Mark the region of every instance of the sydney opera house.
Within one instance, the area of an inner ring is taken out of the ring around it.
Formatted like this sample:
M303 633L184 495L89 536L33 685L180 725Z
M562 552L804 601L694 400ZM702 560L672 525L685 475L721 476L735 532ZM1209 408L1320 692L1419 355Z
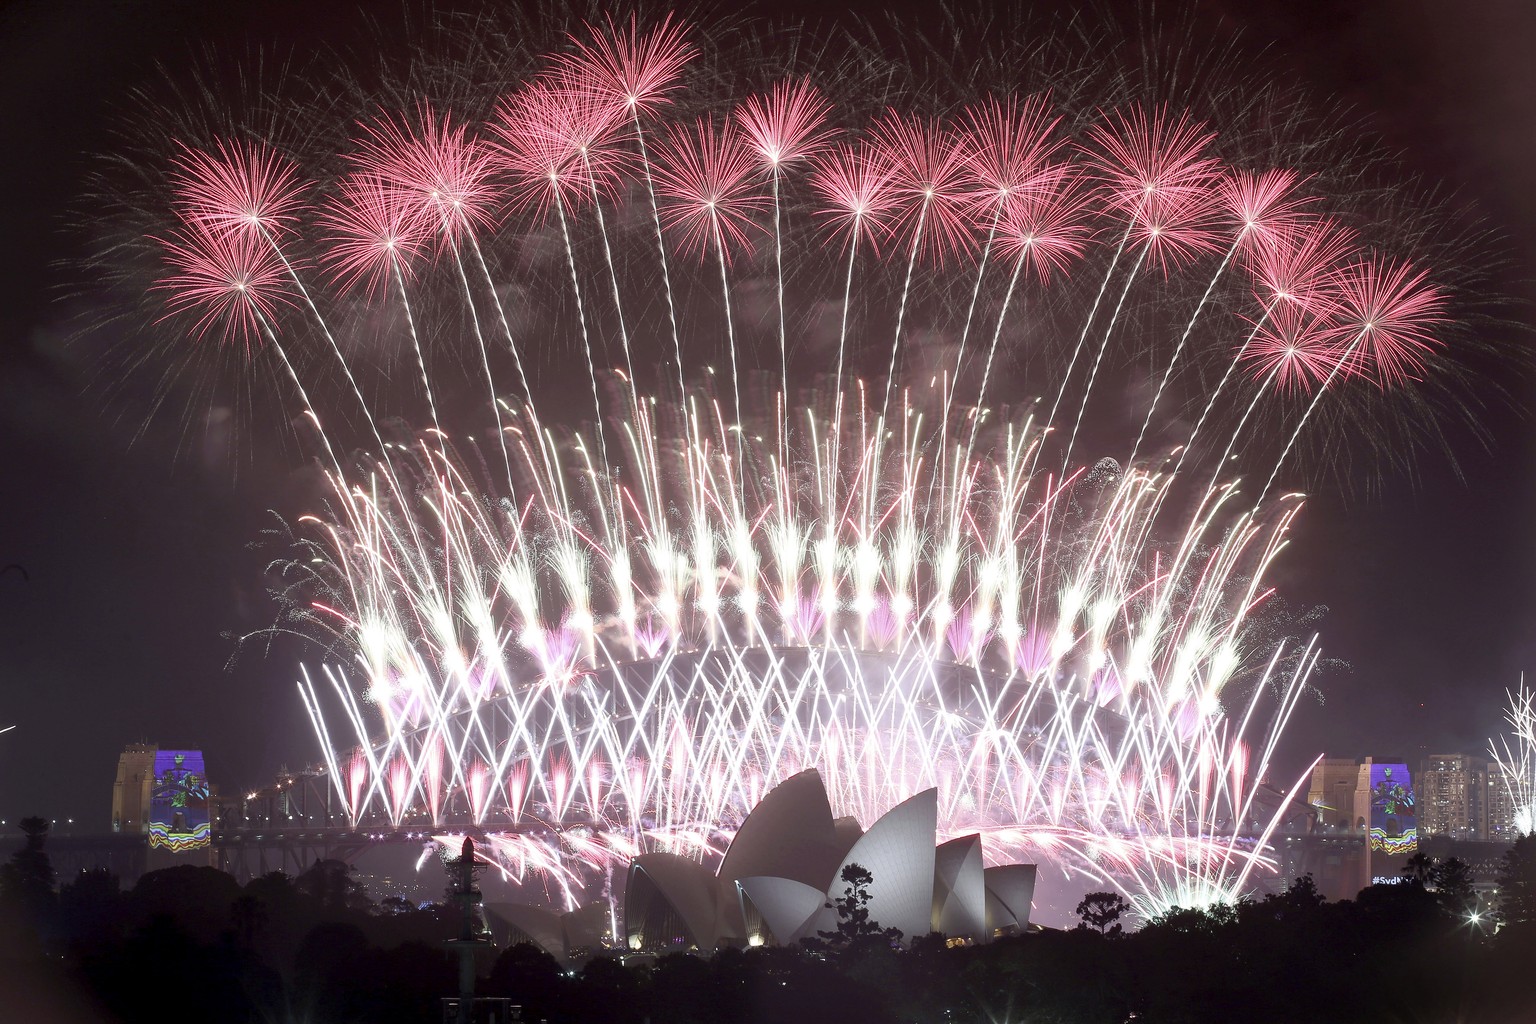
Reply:
M843 893L842 870L855 863L871 872L869 917L882 928L898 928L907 940L936 931L953 940L980 942L1028 928L1035 881L1035 865L984 866L981 835L964 836L938 845L938 793L934 788L918 793L890 810L865 830L851 817L835 818L820 773L813 769L794 775L769 792L743 821L716 872L679 854L643 853L630 866L624 902L623 946L636 952L711 951L727 946L788 945L837 929L837 916L830 903ZM596 944L598 923L586 910L562 916L533 907L500 905L486 908L494 930L502 941L531 941L562 959Z

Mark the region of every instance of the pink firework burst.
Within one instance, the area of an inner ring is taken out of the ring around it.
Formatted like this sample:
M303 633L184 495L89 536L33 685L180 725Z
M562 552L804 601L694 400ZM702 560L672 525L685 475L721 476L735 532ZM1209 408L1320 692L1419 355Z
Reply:
M1278 302L1301 305L1316 316L1331 312L1333 305L1332 291L1335 273L1356 249L1354 233L1331 219L1323 218L1282 233L1274 247L1253 253L1248 260L1256 287L1265 306Z
M1106 203L1129 220L1128 242L1147 247L1147 257L1165 271L1218 248L1215 220L1219 162L1203 155L1215 135L1183 112L1174 118L1164 107L1152 112L1138 106L1106 116L1105 122L1091 127L1085 152Z
M1223 179L1217 189L1217 201L1224 214L1235 224L1241 245L1245 253L1265 253L1283 245L1288 236L1316 218L1308 207L1316 201L1314 197L1297 194L1300 180L1294 172L1284 169L1276 169L1260 173L1237 171Z
M1302 305L1294 303L1281 303L1260 323L1242 358L1258 382L1272 379L1278 391L1311 393L1315 386L1322 386L1333 373L1342 355L1342 349L1332 331L1332 325Z
M302 196L306 187L293 164L260 144L220 141L211 153L185 147L175 160L171 186L177 213L191 227L219 235L242 234L277 238L292 231L304 210Z
M1384 388L1423 376L1430 358L1441 344L1434 331L1447 321L1445 295L1428 281L1426 271L1416 270L1407 263L1369 259L1346 268L1335 277L1338 308L1336 336L1354 350L1349 370L1368 373Z
M840 145L816 161L809 179L811 187L823 201L813 212L836 234L842 236L849 245L864 240L878 253L880 242L889 234L890 222L896 207L896 197L892 184L892 169L878 150L867 144Z
M895 231L912 233L919 254L936 263L969 250L974 243L967 178L971 147L968 137L924 118L908 116L891 110L874 125L871 133L875 146L891 169L891 186L894 197Z
M619 109L625 116L641 112L649 113L668 102L667 94L679 87L682 71L695 54L695 49L686 39L684 26L668 13L654 29L642 34L635 14L621 27L608 19L605 31L588 23L591 42L572 37L576 52L555 58L554 77L566 80L579 90L587 90Z
M1103 123L1091 126L1088 132L1090 145L1084 149L1107 202L1130 220L1161 219L1165 205L1180 207L1192 201L1206 201L1219 176L1218 161L1203 154L1216 135L1181 112L1175 119L1165 107L1151 112L1137 106L1108 115Z
M328 246L323 257L343 292L362 284L371 298L387 286L397 267L402 277L411 278L414 262L424 253L428 235L410 200L374 174L354 173L340 180L334 199L324 209L319 220Z
M154 286L166 294L167 316L183 313L195 317L191 333L200 339L211 329L219 328L224 340L237 342L247 350L260 343L263 328L275 331L275 319L280 307L294 306L285 269L271 245L257 235L226 233L195 229L162 241L169 273Z
M776 171L785 164L806 159L826 146L834 133L824 127L832 105L806 80L776 82L766 96L751 96L734 111L735 120L749 145L769 168Z
M623 188L625 155L617 145L621 111L591 92L545 83L536 83L499 102L492 128L503 163L513 180L511 197L514 209L534 209L542 220L557 199L569 210L592 200L594 193L601 198L615 198Z
M995 243L1002 257L1021 257L1041 283L1047 282L1053 273L1066 273L1072 262L1082 257L1093 233L1084 223L1088 194L1080 185L1080 180L1068 164L1054 164L1037 173L1031 180L1029 188L1005 204Z
M754 186L756 168L753 153L729 121L717 124L707 115L689 128L678 128L668 133L656 156L655 185L664 225L679 236L680 248L706 256L713 245L718 245L729 262L731 248L749 246L748 230L756 226L753 218L769 204Z
M1064 144L1052 136L1060 118L1052 117L1044 98L1031 97L1022 101L1010 97L1005 101L990 99L965 110L962 121L972 141L968 148L965 167L970 183L970 196L977 218L990 219L1011 202L1026 202L1040 184L1036 179L1041 170Z
M1192 191L1184 193L1177 199L1168 199L1147 205L1132 223L1128 238L1131 244L1145 246L1147 260L1160 268L1166 276L1179 267L1220 249L1219 235L1213 218L1214 192L1197 193Z
M495 226L504 190L494 179L496 159L490 148L470 137L465 126L453 124L450 115L437 116L429 104L422 103L414 123L387 117L364 127L367 135L354 159L359 168L398 190L428 228L452 245L468 233Z

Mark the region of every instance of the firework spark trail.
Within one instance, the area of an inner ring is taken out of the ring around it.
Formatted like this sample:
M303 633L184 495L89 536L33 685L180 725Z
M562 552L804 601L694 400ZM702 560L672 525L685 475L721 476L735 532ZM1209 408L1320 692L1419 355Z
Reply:
M1192 450L1220 396L1248 352L1254 340L1263 328L1275 305L1274 300L1265 307L1241 346L1237 350L1207 401L1189 436L1181 447L1173 472L1175 476L1182 470L1185 459ZM1241 433L1241 428L1251 410L1251 406L1229 438L1228 455L1235 438ZM1226 455L1216 463L1218 476ZM1263 393L1264 385L1260 385L1259 394Z
M391 267L406 320L419 372L422 378L423 387L434 429L441 435L442 431L435 399L415 323L415 318L412 312L403 274L397 259L391 258Z
M1131 461L1135 460L1159 403L1197 320L1241 243L1241 234L1228 250L1200 299L1178 342L1161 378L1131 451Z
M1340 374L1373 374L1387 382L1422 372L1426 358L1437 345L1432 330L1446 319L1443 293L1428 283L1426 274L1405 263L1360 262L1344 271L1338 278L1338 299L1342 323L1335 333L1351 337L1313 397L1281 452L1255 504L1263 503L1312 414Z
M1508 707L1504 715L1510 733L1489 742L1490 757L1498 767L1505 793L1514 811L1513 827L1518 837L1536 833L1536 693L1526 687L1523 677L1516 690L1507 691Z
M668 14L649 32L642 34L635 14L621 27L609 19L605 29L587 24L588 39L572 37L576 52L556 59L552 77L563 80L578 92L603 98L614 111L627 115L634 128L653 218L682 397L686 395L678 323L652 168L645 144L641 112L653 113L670 102L668 94L679 87L681 74L697 52L687 40L685 28ZM620 303L619 284L614 274L615 302ZM606 253L612 272L612 251ZM633 365L628 366L633 390ZM626 359L630 354L625 334Z
M518 346L512 332L502 301L496 288L489 267L477 238L471 234L469 240L484 279L501 327L508 344L508 350L512 355L525 401L532 407L533 401L533 392L527 376Z
M967 150L966 169L976 182L975 208L983 212L987 221L987 231L958 347L952 386L946 393L943 416L949 417L953 396L953 385L961 375L966 348L987 265L998 231L1022 208L1038 205L1042 194L1060 183L1045 165L1063 144L1050 137L1060 119L1050 117L1042 100L1028 99L1022 106L993 99L966 112L966 126L975 141ZM1020 253L1021 261L1027 255L1028 241ZM999 318L1000 326L1008 304L1007 298ZM989 351L988 366L995 351ZM985 395L984 385L978 394Z
M1361 377L1386 390L1422 374L1436 352L1441 296L1404 265L1378 260L1341 270L1330 230L1297 212L1289 173L1219 172L1204 127L1168 110L1113 112L1058 161L1045 106L1002 102L948 126L889 110L861 135L826 146L827 104L805 83L781 83L758 102L673 125L659 116L693 51L670 18L646 33L634 22L594 29L546 74L495 105L494 152L424 105L416 122L386 118L369 130L360 167L395 190L358 199L348 223L322 217L337 285L399 292L434 428L430 436L346 466L321 428L333 494L327 514L300 519L308 621L355 653L351 672L326 664L327 691L303 671L299 694L322 745L335 793L354 821L490 827L504 871L540 875L574 904L583 874L652 848L709 856L769 786L811 763L820 768L836 807L867 822L919 788L938 786L945 832L981 831L1008 851L1030 852L1135 890L1143 909L1236 898L1263 869L1285 802L1258 836L1241 836L1280 733L1317 658L1311 646L1281 675L1278 653L1253 650L1249 622L1270 594L1262 579L1284 545L1299 502L1239 514L1233 486L1214 479L1185 515L1169 500L1179 473L1153 473L1134 460L1157 406L1199 343L1194 327L1237 261L1255 277L1256 318L1194 428L1198 435L1236 368L1252 364L1259 383L1216 471L1260 404L1316 387L1270 483L1325 392ZM300 283L283 253L250 237L251 212L277 242L308 212L265 171L233 175L236 196L181 197L185 231L166 246L168 305L203 334L274 350L312 422L321 424L278 329ZM596 414L585 435L543 421L487 257L506 206L538 224L558 223ZM1220 203L1238 226L1174 347L1128 463L1070 468L1071 454L1131 290L1221 250L1211 224ZM1119 236L1046 420L984 407L1025 268L1040 284L1069 270L1105 222ZM453 262L498 424L507 482L492 487L445 435L407 285L422 237ZM804 256L785 247L801 214L847 248L840 317L832 391L791 403L785 269ZM641 179L650 205L681 389L677 403L642 400L630 346L643 333L612 234ZM771 216L779 356L778 396L766 415L742 405L750 349L738 348L729 266ZM686 387L671 267L688 252L717 271L731 362L731 407ZM905 322L941 292L946 261L974 274L954 368L925 385L895 379ZM627 409L605 408L573 230L591 203L625 350ZM885 380L847 379L855 272L893 237L892 348ZM518 409L500 401L463 249L480 265L527 400ZM1035 469L1093 327L1104 327L1059 475ZM1003 292L973 412L955 414L956 390L982 295ZM1137 250L1106 326L1095 321L1128 246ZM797 205L784 166L802 160L813 204ZM1223 691L1237 678L1254 687L1247 703L1227 705ZM401 195L418 204L416 220L398 218ZM1013 259L1005 288L989 264ZM1266 727L1258 700L1280 695ZM644 135L659 127L655 164Z
M913 272L915 268L929 204L925 202L917 220L900 301L898 305L896 323L893 335L889 364L887 368L885 397L882 406L882 420L888 411L891 393L895 378L900 339Z
M279 261L319 327L343 371L378 444L383 447L382 437L349 365L311 295L277 239L291 228L297 217L304 186L298 181L296 169L259 147L219 143L215 155L185 148L178 161L172 187L177 199L178 213L189 228L210 238L243 238L262 242Z
M491 150L469 134L466 125L455 126L449 116L439 118L428 103L419 106L415 123L387 118L365 126L365 135L354 159L359 168L382 181L407 203L415 206L420 224L439 240L439 247L449 252L463 290L495 420L497 442L510 483L511 461L502 427L502 416L479 313L463 261L462 246L467 237L473 246L475 231L494 227L505 190L494 178L497 163Z
M975 283L957 348L955 364L951 379L951 387L946 388L943 415L947 419L952 408L954 384L958 382L964 363L965 347L969 337L987 265L997 232L998 222L1001 217L1003 205L1001 199L989 224L977 270ZM1016 270L1011 285L1017 278Z
M628 331L624 319L622 293L598 188L597 179L587 155L583 150L582 158L589 182L593 208L603 246L604 256L612 286L615 315L618 324L627 377L630 386L632 403L638 402L638 394L635 390L635 378Z
M742 421L741 376L728 273L727 240L734 247L746 247L753 216L763 203L752 186L753 165L750 152L729 119L717 130L711 117L706 116L684 131L669 135L665 163L659 161L656 175L661 194L667 201L666 222L678 232L683 249L695 249L705 258L712 247L718 263L722 303L730 360L734 415L738 433L738 466L741 453L739 425Z
M876 243L883 226L883 217L891 205L887 191L888 172L870 150L839 146L811 177L811 184L824 198L827 205L817 212L828 220L836 234L846 233L849 252L841 310L838 340L838 355L833 380L834 394L842 393L849 314L851 305L853 274L859 241L867 237L872 246Z
M676 309L652 170L648 153L645 146L644 136L637 111L633 115L637 144L639 148L646 187L652 214L659 261L663 280L663 288L667 303L669 321L674 347L674 357L677 367L679 391L680 395L686 395L687 387L685 379Z
M1209 232L1202 224L1217 175L1216 161L1202 155L1215 136L1183 113L1176 118L1165 108L1150 110L1137 106L1114 113L1089 129L1085 153L1106 205L1126 216L1126 230L1083 330L1084 339L1125 245L1139 242L1138 262L1128 276L1087 383L1074 429L1068 438L1068 460L1105 351L1123 303L1144 261L1149 257L1167 272L1169 264L1188 260L1211 246ZM1076 352L1061 385L1063 394L1076 361ZM1061 399L1059 394L1050 416L1053 421Z
M1155 412L1199 317L1232 260L1242 249L1255 250L1258 261L1290 244L1290 237L1310 221L1307 207L1313 200L1290 196L1296 185L1296 176L1289 171L1275 170L1259 176L1240 172L1223 181L1217 189L1220 204L1237 226L1235 237L1197 304L1177 344L1161 379L1132 450L1131 460L1135 459Z
M1065 273L1072 262L1084 254L1088 233L1078 220L1083 199L1070 172L1062 165L1051 165L1044 168L1030 180L1030 194L1010 205L999 244L1004 255L1017 248L1017 259L999 311L976 400L977 412L973 419L965 451L965 460L971 459L987 396L995 357L1020 274L1027 264L1042 285L1055 273Z
M299 398L305 414L315 426L331 465L340 473L340 462L305 386L271 321L281 306L293 304L281 286L282 277L271 263L270 249L247 236L214 233L194 223L188 235L160 242L169 272L156 286L166 293L167 317L180 311L197 317L191 330L199 338L215 327L249 350L253 338L264 339L278 357Z
M1127 276L1119 298L1112 312L1097 354L1091 367L1084 389L1083 396L1072 430L1068 435L1063 458L1063 471L1070 463L1072 453L1103 358L1108 348L1114 329L1127 297L1146 258L1150 251L1150 247L1143 247Z
M1120 259L1131 236L1133 225L1128 224L1113 254L1082 327L1068 363L1060 379L1056 396L1044 423L1054 423L1079 358Z
M734 119L768 170L772 193L776 288L780 340L781 390L787 402L790 393L787 358L787 325L784 302L784 284L781 187L786 166L806 159L824 147L831 134L822 127L832 107L807 81L781 81L764 96L752 96L734 112Z
M900 342L918 258L927 248L937 263L967 247L969 230L964 213L964 178L969 156L969 137L921 119L910 118L891 111L871 129L875 145L890 168L899 221L913 220L911 248L897 310L881 417L883 421L889 412Z
M327 245L323 258L332 265L334 281L343 292L359 283L366 284L369 296L388 288L390 283L396 284L434 429L441 433L440 418L406 286L406 271L410 261L422 257L426 241L406 206L381 177L364 173L352 175L342 181L337 198L321 216Z
M598 390L596 368L593 356L591 340L581 294L576 261L563 202L557 194L554 203L565 248L573 295L575 300L594 407L595 420L600 451L605 463L607 462L607 449L605 433L603 429L603 408Z
M938 645L951 644L950 656L960 652L952 649L957 640L943 640L946 631L943 624L953 620L953 614L944 610L947 602L940 595L914 602L920 620L909 623L907 634L909 639L893 670L892 685L881 683L877 677L856 685L849 694L858 700L864 722L844 727L862 737L861 743L852 745L828 769L830 784L845 805L874 813L882 800L892 800L902 788L917 784L924 779L914 780L910 773L914 764L945 764L949 762L941 752L955 741L954 723L946 719L937 720L943 728L936 730L918 714L911 702L910 687L941 687L933 692L942 707L950 702L939 676L933 675ZM830 680L825 668L808 663L805 670L808 674L797 681L792 679L783 658L810 656L815 653L814 647L801 656L788 652L770 655L774 660L765 665L755 663L764 654L754 654L752 646L737 642L720 646L716 640L691 655L677 645L679 637L670 641L672 665L681 657L698 658L687 686L681 689L665 685L649 690L651 707L635 717L627 727L641 730L641 741L650 763L657 764L656 751L666 748L669 734L676 729L680 716L697 706L719 706L721 716L716 723L731 722L779 736L777 749L783 749L786 735L789 748L814 753L820 745L816 737L819 725L838 718L830 709L824 714L820 710L793 720L772 723L763 718L762 709L768 707L792 708L804 704L807 685L813 685L812 694L820 691L824 683L810 681L821 679ZM742 812L747 764L755 763L759 772L771 778L786 770L748 756L747 760L737 760L742 753L728 753L743 744L740 733L726 731L717 724L717 732L694 740L708 745L691 756L706 763L718 762L734 786L713 795L695 792L689 797L666 803L664 810L705 824L718 815L725 821ZM599 726L595 721L578 729L567 712L560 710L559 705L537 709L524 704L525 710L514 715L514 720L526 722L543 719L551 722L558 740L552 740L549 734L529 744L529 750L542 750L551 755L563 748L570 751L570 764L588 764L598 751L604 763L621 764L635 751L636 738L613 733L610 726ZM1093 745L1103 743L1104 737L1085 724L1065 733L1060 731L1068 722L1056 721L1044 744L1061 742L1076 746L1076 753L1069 755L1069 763L1062 769L1070 777L1076 772L1078 786L1083 782L1083 760L1096 761L1102 757L1123 758L1127 755L1096 750ZM1117 528L1105 523L1106 528L1136 533L1137 516L1126 514L1133 507L1150 508L1150 489L1138 480L1118 490L1119 498L1111 505L1111 519L1121 525ZM840 628L828 634L835 639L829 652L856 681L867 669L856 649L844 649L853 633ZM563 678L571 670L560 666L570 664L557 659L550 661L545 645L552 632L559 629L552 624L528 630L526 623L521 632L525 637L542 638L522 641L545 651L546 670L554 672L553 679ZM555 793L559 785L553 775L545 775L542 784L545 799L555 805L568 804L573 792L578 801L591 788L590 784L568 783L575 788ZM1038 673L1030 685L1036 689L1035 700L1076 702L1077 698L1068 696L1046 682L1053 672ZM434 740L417 740L414 749L403 755L398 750L387 752L381 763L402 755L408 767L428 764L422 753ZM405 796L391 801L391 815L396 814L414 792L426 785L414 768L402 780ZM1015 756L1022 756L1025 749L1035 749L1028 730L1021 734L1018 729L1032 724L1024 720L1015 720L1008 732L1021 749L1010 751ZM467 654L460 660L473 664L484 658L504 659L507 653L494 649L479 649L472 643ZM560 701L559 684L554 692L541 685L524 691L522 701L532 697L538 702ZM691 486L704 488L708 494L735 488L727 475L711 485L707 476L697 477ZM713 602L715 610L705 614L701 603L701 618L695 626L708 632L717 627L723 602ZM443 734L442 716L429 710L426 728L430 738ZM782 622L787 637L810 635L818 630L794 626L792 617ZM407 606L394 612L404 620L433 617L432 613L411 611ZM693 502L691 506L702 512L714 508L724 511L728 506L706 500ZM494 751L476 749L471 753L482 762L494 763ZM1116 557L1113 546L1099 545L1094 559ZM366 565L357 567L356 574L361 581L372 578L375 572ZM655 681L660 684L673 674L663 666L656 670ZM376 538L396 535L397 531L379 527L371 532ZM882 751L870 746L873 736L888 736ZM1157 755L1171 749L1175 741L1169 739L1156 746ZM881 781L868 792L863 792L871 772ZM695 570L696 586L703 587L703 580L713 573ZM1065 808L1057 806L1052 813L1058 824L1069 819L1062 818ZM1080 575L1087 578L1099 576L1102 570L1089 567ZM595 739L583 739L583 729L600 729ZM962 648L978 659L985 649L967 647ZM442 698L430 698L424 703L427 710L437 706ZM985 547L977 551L977 557L998 557ZM1125 571L1123 567L1112 570L1106 580L1114 579ZM408 550L390 556L390 559L414 557ZM465 641L444 635L443 642L461 644ZM1007 536L1014 528L999 526L999 536ZM623 674L618 664L610 664L606 671ZM769 749L775 749L774 742L765 738L759 741ZM863 542L850 538L841 542L858 547ZM601 805L591 813L599 817L607 814ZM369 516L386 515L385 508L376 508ZM474 527L469 533L493 528L485 524ZM515 679L516 673L498 671L497 675ZM637 533L644 533L649 528L636 523ZM373 678L389 676L374 668ZM713 550L712 555L729 557L727 552ZM598 651L610 649L606 641L598 645ZM762 589L770 589L771 580L763 580ZM365 743L366 733L360 733L357 743ZM653 782L645 787L646 792L656 791ZM921 618L927 618L932 630L925 628ZM715 695L706 699L700 688ZM956 812L959 804L950 803L951 812ZM901 470L903 475L911 473L911 466ZM989 731L984 725L978 735L985 735ZM1038 806L1031 804L1021 809L1027 811ZM1115 590L1123 589L1124 583L1114 585ZM419 659L412 659L414 665L419 669ZM1021 460L1025 454L1022 449L1017 455ZM863 634L870 635L866 622ZM497 545L491 550L501 550L504 545ZM710 669L711 657L717 667ZM1000 701L994 699L991 706L996 707ZM467 552L458 558L471 558ZM1098 707L1090 702L1083 707ZM536 466L523 467L531 472ZM984 704L981 714L988 714ZM952 777L951 787L958 783ZM963 628L957 636L965 636ZM840 600L835 607L844 607ZM731 692L740 696L727 697ZM682 625L684 635L689 630ZM396 736L408 735L397 731Z
M1323 338L1315 332L1334 315L1336 305L1331 284L1345 259L1353 254L1353 236L1325 218L1307 222L1301 230L1280 235L1275 244L1262 249L1253 261L1252 274L1261 292L1262 312L1209 397L1174 469L1179 472L1236 369L1247 359L1253 345L1268 328L1268 322L1277 312L1286 323L1277 334L1278 350L1266 359L1278 376L1286 373L1301 386L1310 387L1309 378L1322 379L1316 367L1331 365ZM1228 441L1227 449L1214 466L1218 478L1239 434L1273 376L1267 376ZM1292 367L1281 367L1282 362L1292 363Z
M514 208L531 209L542 220L553 208L564 247L598 428L598 442L605 461L607 451L592 343L567 212L586 199L599 200L599 170L606 166L593 160L593 151L604 144L611 120L592 99L571 88L537 83L498 103L491 129L498 140L506 168L514 177L512 196ZM475 248L521 377L524 372L500 298L491 282L488 266L476 239ZM586 175L586 184L577 181L572 169L578 159ZM532 392L523 376L527 398L532 409ZM543 435L535 423L535 433L543 447Z

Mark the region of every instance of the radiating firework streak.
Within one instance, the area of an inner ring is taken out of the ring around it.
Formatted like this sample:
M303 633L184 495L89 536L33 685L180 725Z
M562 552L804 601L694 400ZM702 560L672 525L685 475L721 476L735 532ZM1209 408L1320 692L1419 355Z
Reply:
M862 448L842 444L838 473L822 469L837 445L831 423L785 439L790 465L778 461L779 438L749 449L745 505L724 413L678 416L672 430L646 407L626 428L630 472L601 478L580 461L552 472L521 423L516 496L496 501L434 437L372 470L368 484L338 478L335 517L315 517L316 616L358 652L355 666L326 668L322 687L307 677L300 687L326 752L355 748L345 771L334 755L328 769L353 820L563 831L583 823L584 860L697 836L697 849L714 848L771 785L811 764L821 768L836 807L867 822L916 790L937 785L947 832L982 831L1004 846L1072 860L1085 870L1131 877L1148 907L1246 884L1263 845L1235 845L1278 733L1316 655L1309 651L1283 679L1266 669L1242 713L1223 713L1222 691L1244 660L1243 630L1299 505L1266 522L1233 508L1233 489L1212 491L1171 544L1154 543L1170 478L1101 468L1066 481L1026 473L1039 435L1025 424L1001 434L996 454L938 481L925 454L945 435L909 407L894 438L861 424ZM1279 717L1251 722L1271 682L1284 693ZM344 709L345 723L332 730L321 711L323 689ZM827 504L841 511L834 531L818 523ZM606 515L614 544L590 527ZM576 437L557 447L572 457L583 448ZM829 478L840 488L830 499L817 490Z
M573 900L585 871L655 847L716 854L756 799L789 773L818 766L838 809L866 822L922 787L938 786L945 832L985 831L995 854L1023 850L1128 886L1143 911L1236 898L1250 883L1288 801L1260 797L1276 742L1318 653L1253 650L1246 626L1270 593L1263 579L1301 505L1292 495L1258 508L1220 473L1255 408L1303 391L1309 398L1270 480L1325 395L1363 379L1385 389L1428 370L1444 300L1419 271L1357 249L1285 172L1231 172L1206 154L1214 133L1178 111L1133 107L1109 114L1074 148L1040 99L980 107L947 124L888 110L869 132L823 147L824 102L805 85L787 84L731 115L662 123L662 106L694 52L670 20L648 35L634 22L605 30L496 107L495 148L432 107L370 123L321 223L323 257L342 286L365 280L373 297L400 303L435 429L417 441L342 461L324 430L330 507L303 521L303 614L352 655L300 681L338 799L356 822L481 828L509 872L537 874ZM1220 255L1162 370L1134 452L1163 396L1213 331L1226 373L1198 419L1203 430L1236 369L1253 385L1207 489L1135 462L1041 471L1048 424L983 405L1008 317L1026 307L1024 267L1041 287L1085 256L1097 235L1114 244L1051 409L1063 408L1079 361L1088 368L1065 451L1070 454L1129 299L1206 255ZM318 330L363 399L297 252L306 211L298 172L259 146L220 146L181 157L164 292L195 332L276 351L307 413L321 423L280 333ZM501 237L505 205L537 227L556 216L597 416L585 436L557 431L535 401L486 250ZM675 280L718 295L731 374L726 404L685 382L676 402L644 398L630 368L644 318L625 304L654 279L629 280L617 225L639 218L657 243L675 358L683 358ZM444 433L410 292L418 263L435 257L452 269L502 455L494 481ZM843 293L832 386L797 410L788 392L786 249L797 217L814 224L811 253ZM974 403L956 402L957 378L897 386L903 326L949 264L968 298L957 368L973 325L991 337ZM763 236L771 238L780 392L765 413L744 406L741 328L728 271ZM576 235L593 220L625 363L623 409L601 402L594 351L606 327ZM490 297L517 368L523 401L501 400L477 304ZM850 325L856 266L894 322L889 348ZM867 383L845 373L851 341L889 363L886 378ZM984 287L993 248L1008 267L1000 303ZM466 249L484 276L482 295L464 270ZM1228 692L1239 675L1252 685L1247 701ZM1250 310L1234 327L1220 307ZM1096 322L1113 283L1112 316Z
M1507 734L1489 742L1490 755L1500 770L1502 782L1514 811L1514 829L1521 836L1536 833L1536 693L1526 687L1523 680L1514 691L1507 691L1509 706L1504 715L1510 730Z

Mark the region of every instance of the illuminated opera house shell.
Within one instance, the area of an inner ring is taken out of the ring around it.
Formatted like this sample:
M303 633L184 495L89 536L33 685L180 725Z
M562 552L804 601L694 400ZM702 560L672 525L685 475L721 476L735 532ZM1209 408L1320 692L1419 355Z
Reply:
M936 846L938 791L929 788L896 806L864 832L853 818L834 818L820 774L812 768L791 777L768 793L744 820L716 873L685 857L664 853L642 854L631 863L625 899L626 944L631 950L708 952L720 947L770 944L789 945L836 928L837 916L828 904L846 887L840 877L844 867L856 863L871 872L869 918L883 928L899 928L907 940L936 931L951 938L979 942L1027 928L1035 879L1035 865L984 867L980 837L972 834Z

